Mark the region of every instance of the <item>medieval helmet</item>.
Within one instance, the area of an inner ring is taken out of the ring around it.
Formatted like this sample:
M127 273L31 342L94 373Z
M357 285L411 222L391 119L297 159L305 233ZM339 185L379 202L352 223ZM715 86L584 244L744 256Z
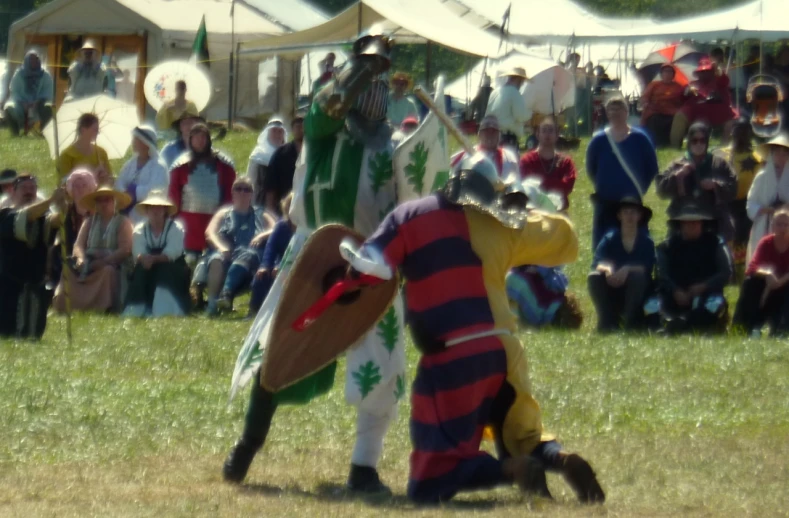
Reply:
M394 41L385 34L382 25L376 24L361 32L353 45L353 53L355 56L372 55L380 56L390 62L390 52L393 45Z
M492 161L482 153L477 153L465 157L452 171L449 179L442 193L449 202L464 206L492 216L505 226L511 228L521 228L525 222L526 216L525 206L505 206L505 185L499 177L496 167Z

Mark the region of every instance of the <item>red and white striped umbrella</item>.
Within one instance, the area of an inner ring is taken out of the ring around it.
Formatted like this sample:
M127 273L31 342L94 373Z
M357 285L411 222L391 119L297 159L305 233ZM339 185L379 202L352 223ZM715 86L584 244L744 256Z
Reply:
M684 86L688 84L693 78L693 72L697 67L701 58L706 57L706 54L685 43L677 43L654 52L649 55L641 65L638 72L645 85L659 78L661 68L664 64L668 64L672 65L675 71L675 81Z

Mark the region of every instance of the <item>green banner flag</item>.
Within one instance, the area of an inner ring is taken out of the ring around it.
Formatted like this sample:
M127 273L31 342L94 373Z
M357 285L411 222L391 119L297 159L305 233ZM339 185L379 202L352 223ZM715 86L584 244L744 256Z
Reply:
M198 63L203 63L207 68L210 57L209 54L207 36L208 38L206 27L205 17L204 14L202 20L194 41L192 49L192 61L196 61Z

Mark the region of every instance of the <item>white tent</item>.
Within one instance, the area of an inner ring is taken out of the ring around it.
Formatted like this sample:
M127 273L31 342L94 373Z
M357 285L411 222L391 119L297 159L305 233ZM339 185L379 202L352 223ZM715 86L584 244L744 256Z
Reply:
M352 41L361 30L376 25L402 43L423 43L430 41L466 54L480 56L498 56L505 53L498 36L464 18L458 16L438 0L361 0L325 23L299 32L247 42L242 47L242 55L254 54L302 55L304 51L317 45L342 43ZM484 22L484 26L490 26L490 22Z
M673 21L656 23L649 27L639 27L613 31L607 34L587 35L583 39L607 39L619 41L633 41L658 38L665 39L729 40L735 39L762 39L766 41L776 41L789 38L789 0L754 0L739 6Z
M228 80L232 35L234 29L236 43L286 33L288 29L276 17L288 15L287 22L296 26L300 18L306 24L322 16L314 8L298 0L288 0L286 10L275 0L253 0L255 7L239 0L235 6L235 28L231 20L231 0L55 0L12 24L9 35L9 62L20 62L26 48L33 45L43 48L49 65L67 66L71 57L63 47L78 36L94 37L107 55L111 51L115 58L138 70L134 83L141 85L147 68L163 60L188 57L201 20L205 16L210 57L210 74L215 92L204 114L211 119L227 118L229 89ZM296 94L295 65L283 63L278 70L279 83L273 105L260 107L257 85L258 61L241 60L236 75L236 96L235 113L239 116L255 116L261 113L277 111L291 112ZM56 99L62 99L65 89L65 79L60 77L56 85ZM270 15L264 10L270 7L276 11L276 15ZM137 101L142 98L140 87Z
M549 43L567 45L575 35L582 34L604 35L614 30L639 29L653 24L653 20L642 18L607 18L596 15L570 0L439 0L451 4L460 4L453 9L461 13L465 7L467 17L474 15L490 21L491 26L500 27L504 21L505 13L509 12L508 27L511 41L529 44L544 44Z

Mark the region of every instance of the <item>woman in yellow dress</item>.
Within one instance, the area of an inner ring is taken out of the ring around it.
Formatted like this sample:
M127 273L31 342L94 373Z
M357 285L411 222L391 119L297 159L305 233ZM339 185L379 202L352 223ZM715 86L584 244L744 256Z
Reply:
M77 122L77 136L75 142L62 151L58 164L58 182L62 183L67 176L78 166L86 167L93 172L99 185L105 185L111 182L112 172L107 152L95 143L99 132L99 121L97 115L90 113L85 113L80 116Z

